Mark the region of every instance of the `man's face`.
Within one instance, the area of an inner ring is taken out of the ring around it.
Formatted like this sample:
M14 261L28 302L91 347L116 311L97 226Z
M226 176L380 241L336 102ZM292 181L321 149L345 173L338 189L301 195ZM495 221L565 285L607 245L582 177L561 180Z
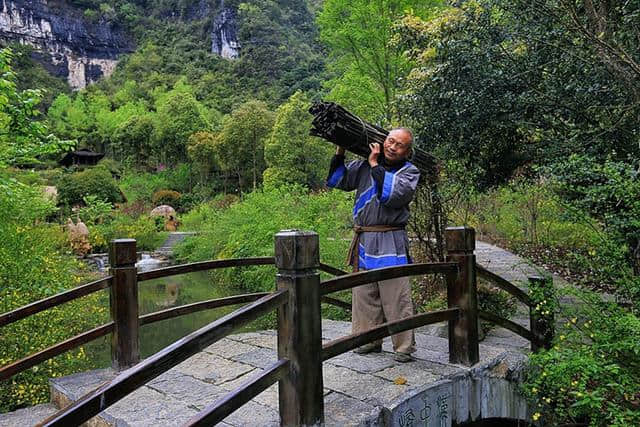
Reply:
M408 157L409 152L411 145L411 137L409 133L401 129L391 130L384 142L384 155L386 160L391 164L399 163Z

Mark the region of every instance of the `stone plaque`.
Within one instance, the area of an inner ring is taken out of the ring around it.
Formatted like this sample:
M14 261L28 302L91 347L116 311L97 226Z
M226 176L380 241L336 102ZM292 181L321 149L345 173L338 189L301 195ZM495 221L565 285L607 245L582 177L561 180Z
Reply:
M453 410L452 403L452 397L453 393L451 381L439 381L424 388L420 388L409 394L405 395L402 401L395 402L385 414L385 425L396 427L416 427L420 426L431 427L450 427L452 423Z

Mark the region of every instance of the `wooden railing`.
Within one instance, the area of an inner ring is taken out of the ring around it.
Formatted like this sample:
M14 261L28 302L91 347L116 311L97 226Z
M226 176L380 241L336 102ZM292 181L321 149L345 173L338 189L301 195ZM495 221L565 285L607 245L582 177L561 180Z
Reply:
M526 328L510 320L485 311L479 311L478 316L482 319L509 330L521 336L531 342L531 351L536 351L541 348L550 349L554 336L555 321L553 312L542 314L536 308L536 302L524 291L501 277L479 265L475 265L478 276L490 282L494 285L514 296L518 301L529 308L529 329ZM528 278L530 287L553 287L553 280L548 277L532 276Z
M400 332L447 320L449 327L449 358L451 362L471 366L479 361L478 318L484 319L511 330L531 341L534 349L549 345L552 334L553 319L535 314L531 298L514 285L476 265L474 256L475 234L472 228L456 227L446 229L447 262L415 264L365 271L349 274L319 262L318 236L315 232L283 231L275 235L275 257L216 260L169 267L141 273L136 272L136 241L131 239L113 240L110 247L110 275L97 281L31 304L0 316L0 327L30 315L109 287L112 321L1 368L0 379L6 379L41 362L111 332L112 367L120 373L116 378L40 423L47 426L78 425L88 420L149 381L251 321L273 310L278 311L278 359L268 368L248 380L235 391L206 407L186 424L201 426L215 424L274 383L279 382L279 411L282 425L321 425L324 419L322 362L360 346ZM334 340L322 345L320 303L325 302L347 309L349 303L327 296L332 293L377 281L422 274L442 274L446 277L448 309L419 314ZM190 272L232 267L276 264L276 291L241 295L199 302L138 316L138 282ZM143 325L199 311L237 304L246 305L183 338L141 362L139 354L139 328ZM477 307L476 274L489 280L531 307L531 330L490 313L479 312ZM321 282L318 270L339 276ZM539 278L532 278L538 285L545 282Z

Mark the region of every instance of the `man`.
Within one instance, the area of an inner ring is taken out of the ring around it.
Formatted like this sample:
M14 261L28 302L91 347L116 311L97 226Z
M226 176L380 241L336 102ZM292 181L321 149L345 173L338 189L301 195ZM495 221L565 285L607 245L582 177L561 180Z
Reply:
M339 146L331 162L327 186L348 191L356 190L356 200L353 212L355 234L349 253L349 262L355 270L380 268L410 263L408 237L405 229L409 216L408 206L415 192L419 177L419 170L406 159L410 154L413 136L410 130L405 128L396 128L389 133L383 145L382 151L384 155L380 156L381 148L379 144L370 144L370 153L367 161L360 160L344 165L344 149ZM409 279L405 277L367 284L352 289L352 331L358 333L388 321L394 321L413 315L413 308ZM392 336L395 361L406 362L413 360L411 354L416 350L413 329ZM382 340L357 348L355 353L381 352Z

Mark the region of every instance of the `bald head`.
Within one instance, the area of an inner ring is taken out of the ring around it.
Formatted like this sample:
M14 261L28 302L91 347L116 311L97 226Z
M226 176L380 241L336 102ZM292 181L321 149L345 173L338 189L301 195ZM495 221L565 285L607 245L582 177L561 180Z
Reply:
M413 141L413 135L410 129L402 127L392 129L387 136L384 143L384 154L386 161L392 164L403 162L410 154Z

